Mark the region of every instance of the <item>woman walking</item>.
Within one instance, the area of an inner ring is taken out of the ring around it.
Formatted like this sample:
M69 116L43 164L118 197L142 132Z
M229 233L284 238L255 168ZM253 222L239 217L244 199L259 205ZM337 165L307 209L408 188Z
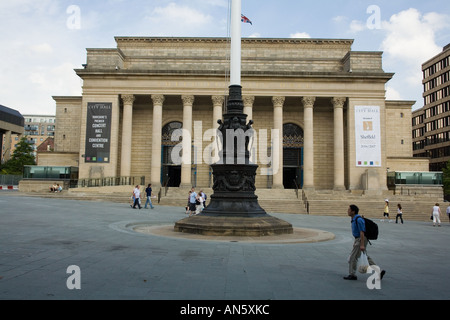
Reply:
M403 220L402 216L403 212L402 211L402 207L400 203L398 203L397 206L397 212L396 219L396 223L398 223L398 218L400 218L402 224L403 224Z
M434 207L433 205L432 215L433 221L433 226L435 226L437 222L438 224L439 228L441 223L440 219L440 215L441 211L439 205L439 203L436 203Z

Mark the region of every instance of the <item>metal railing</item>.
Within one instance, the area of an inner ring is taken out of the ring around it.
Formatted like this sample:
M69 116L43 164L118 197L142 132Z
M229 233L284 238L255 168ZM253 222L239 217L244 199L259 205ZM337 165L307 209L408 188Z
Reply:
M137 185L145 185L145 176L128 176L126 177L115 177L95 178L79 179L76 187L98 187L108 186Z
M302 190L302 199L305 205L305 210L306 208L307 214L311 213L309 211L309 202L307 198L306 194L304 190Z
M22 180L23 177L20 175L0 175L0 185L3 185L14 186L18 185L20 180Z

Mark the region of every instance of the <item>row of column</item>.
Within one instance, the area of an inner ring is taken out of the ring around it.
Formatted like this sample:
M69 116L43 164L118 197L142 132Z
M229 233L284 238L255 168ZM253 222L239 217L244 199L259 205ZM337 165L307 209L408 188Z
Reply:
M344 123L343 110L346 98L338 97L330 99L334 109L334 189L339 190L345 190L344 149ZM314 189L314 110L315 97L302 97L302 102L304 109L304 165L303 169L304 179L303 189ZM161 159L162 112L163 104L165 99L163 95L152 95L153 109L152 151L151 170L151 183L155 186L160 185ZM131 169L132 122L134 95L122 95L124 107L123 116L121 151L121 176L131 176ZM274 154L278 154L278 161L280 168L273 176L273 188L283 188L283 110L285 97L277 96L272 98L274 109L273 117L274 129L278 129L280 133L278 142L279 149ZM190 163L191 155L191 139L183 138L183 162L181 170L181 186L191 186L191 167ZM183 95L183 129L192 136L192 112L195 99L194 95ZM213 110L212 128L218 127L217 120L222 118L222 109L224 101L224 96L212 96ZM255 97L246 95L243 99L244 105L244 114L248 115L249 120L253 118L253 105Z

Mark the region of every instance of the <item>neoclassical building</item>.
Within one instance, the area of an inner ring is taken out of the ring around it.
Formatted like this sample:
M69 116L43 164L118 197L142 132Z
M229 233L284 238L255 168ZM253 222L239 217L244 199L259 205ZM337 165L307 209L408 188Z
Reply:
M383 71L382 52L362 52L352 51L353 40L329 39L283 39L249 38L242 40L242 79L244 111L254 122L255 137L252 146L252 158L259 166L256 184L257 188L291 188L343 190L386 190L386 171L391 170L428 171L428 160L412 158L411 115L412 101L386 101L385 85L395 74ZM55 153L41 158L39 165L62 165L79 167L79 179L118 177L143 176L146 182L155 185L212 187L212 181L210 165L216 154L210 150L215 144L214 131L225 110L229 81L228 76L230 43L228 38L116 37L117 47L108 49L87 49L87 61L83 68L74 70L83 81L82 97L56 97L56 116ZM192 160L181 163L175 159L177 154Z

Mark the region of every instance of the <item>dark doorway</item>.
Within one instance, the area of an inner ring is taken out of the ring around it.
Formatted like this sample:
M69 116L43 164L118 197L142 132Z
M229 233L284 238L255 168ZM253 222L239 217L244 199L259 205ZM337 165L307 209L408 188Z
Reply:
M169 187L179 187L181 182L181 166L165 165L163 168L164 185L168 184L166 185Z
M174 141L172 135L175 130L182 128L182 122L171 122L163 127L162 132L162 159L161 178L161 182L163 186L174 187L179 187L181 183L181 166L172 159L172 153L177 144L181 144L181 139L178 141Z
M298 125L291 123L283 125L283 184L285 189L294 189L303 187L303 130Z
M299 181L299 177L300 169L295 167L284 167L283 170L283 184L285 189L293 189L300 188Z

